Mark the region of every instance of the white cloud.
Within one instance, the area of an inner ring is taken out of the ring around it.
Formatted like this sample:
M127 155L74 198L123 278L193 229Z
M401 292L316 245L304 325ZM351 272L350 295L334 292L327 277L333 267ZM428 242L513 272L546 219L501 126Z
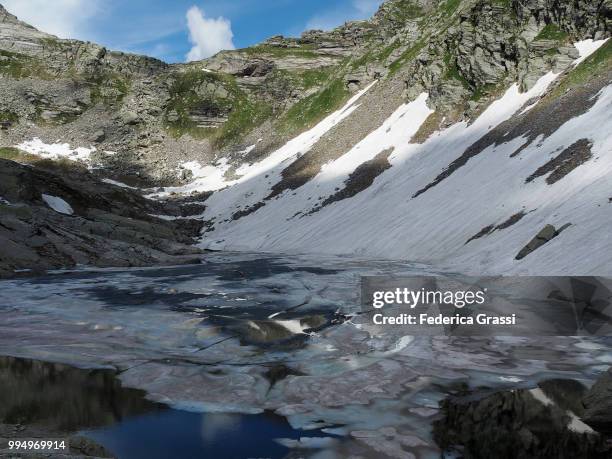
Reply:
M78 36L88 35L86 26L89 20L100 12L101 0L2 0L3 6L11 13L15 15L21 20L30 24L42 31L56 35L62 38L74 38Z
M337 8L326 11L313 17L307 22L306 29L313 29L330 30L337 27L350 20L365 19L369 18L375 13L383 0L352 0L351 4L349 8Z
M231 22L223 17L213 18L206 18L203 11L196 6L192 6L188 11L186 15L190 42L194 45L185 58L189 61L200 60L209 57L222 50L231 49L235 49L233 42L233 33L231 29Z
M355 9L360 13L364 15L369 16L373 15L378 9L382 1L380 0L353 0L352 4Z

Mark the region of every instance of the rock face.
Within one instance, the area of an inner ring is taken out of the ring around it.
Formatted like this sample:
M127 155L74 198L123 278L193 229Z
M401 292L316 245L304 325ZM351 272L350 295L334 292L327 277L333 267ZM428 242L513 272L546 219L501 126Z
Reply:
M64 170L56 165L45 171L42 165L34 168L0 159L0 244L3 248L0 254L0 277L14 275L15 271L25 270L37 272L47 269L74 266L78 264L101 266L141 266L157 264L199 263L199 250L191 245L201 225L190 227L178 221L167 221L149 216L155 214L179 213L178 207L149 201L133 191L101 182L85 170ZM67 206L57 206L58 202Z
M445 400L442 404L442 419L434 423L434 438L443 450L460 454L463 458L490 458L543 457L568 458L608 458L612 452L612 448L603 435L594 430L579 418L583 410L581 401L587 389L574 380L547 380L534 389L522 389L485 395L472 394Z
M612 367L601 377L597 381L589 391L585 395L582 400L584 407L584 413L583 417L584 421L599 431L605 432L611 435L612 431Z
M545 244L549 242L560 234L564 230L568 228L572 224L567 224L563 226L557 230L553 225L548 224L526 245L521 250L516 256L516 260L520 260L524 258Z
M340 105L348 96L377 78L391 92L399 93L409 100L422 91L430 92L429 106L446 111L446 124L478 111L496 86L517 80L527 89L550 68L561 72L577 56L570 40L608 37L610 32L610 6L604 2L571 2L467 0L459 2L438 0L387 0L371 20L350 22L330 32L308 31L299 38L273 37L251 48L222 52L202 62L169 65L152 58L110 51L98 45L71 40L62 40L32 28L0 7L0 90L5 97L0 102L0 122L5 132L0 147L37 137L81 144L92 138L104 149L120 153L123 160L105 164L119 174L132 173L137 167L147 172L143 175L155 182L177 181L176 165L193 159L208 164L221 154L237 165L243 159L239 152L256 143L249 159L262 157L281 142L311 126Z

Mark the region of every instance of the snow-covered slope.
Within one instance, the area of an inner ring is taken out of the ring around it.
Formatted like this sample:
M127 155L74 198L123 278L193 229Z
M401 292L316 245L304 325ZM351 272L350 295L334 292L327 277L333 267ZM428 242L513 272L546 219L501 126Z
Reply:
M364 91L316 127L288 143L257 164L245 165L237 170L238 179L226 182L208 200L204 217L212 226L203 236L202 245L207 248L291 252L316 252L414 260L474 273L612 274L610 229L612 225L612 137L612 87L605 82L594 88L580 111L571 93L553 101L546 92L559 76L551 72L543 76L531 90L522 94L515 84L471 123L460 122L430 136L422 145L410 141L432 111L427 105L427 93L401 106L383 124L339 158L324 165L317 176L300 187L270 198L271 187L280 180L283 168L306 152L327 130L351 115ZM521 261L515 259L518 253L547 224L564 231ZM368 178L372 183L346 192L358 178L356 173L385 153L380 161L388 163ZM578 44L582 60L600 44Z

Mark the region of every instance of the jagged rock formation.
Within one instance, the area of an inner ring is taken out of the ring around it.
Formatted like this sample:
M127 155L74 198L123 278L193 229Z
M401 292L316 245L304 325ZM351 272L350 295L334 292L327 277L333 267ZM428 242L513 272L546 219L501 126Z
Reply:
M6 146L26 137L59 138L71 143L100 145L100 149L119 152L121 168L133 173L138 163L153 178L173 178L177 162L196 159L206 163L223 153L230 154L263 138L250 157L261 157L273 147L317 121L341 104L350 93L379 78L399 73L397 78L389 78L390 92L402 92L409 99L424 90L430 93L429 105L449 114L445 122L479 110L479 100L498 85L518 79L524 88L529 88L546 68L564 69L577 52L565 43L568 36L601 39L609 34L609 6L601 2L574 2L570 7L547 2L427 0L392 0L385 3L370 21L355 21L330 32L311 31L296 39L277 36L248 49L223 52L203 62L172 66L150 58L109 51L95 44L57 38L34 29L0 8L0 42L2 79L0 89L7 96L0 107L1 121L12 123L2 141ZM400 102L402 97L390 102L389 107Z

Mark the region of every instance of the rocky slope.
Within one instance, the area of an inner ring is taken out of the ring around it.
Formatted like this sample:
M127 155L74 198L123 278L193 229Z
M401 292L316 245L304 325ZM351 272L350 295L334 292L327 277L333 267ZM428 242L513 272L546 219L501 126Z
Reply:
M350 23L330 32L308 31L299 38L274 37L252 48L224 52L199 63L168 65L152 59L109 51L94 44L57 39L32 28L0 9L0 90L7 96L0 100L1 143L50 158L68 154L84 160L96 176L113 178L136 186L175 185L151 194L156 198L195 193L191 199L206 205L200 217L206 227L203 247L274 251L325 252L408 259L476 272L609 273L612 267L601 255L612 250L606 230L612 222L610 179L612 171L610 99L612 76L610 35L612 7L609 0L560 2L544 0L388 0L370 20Z
M192 246L200 226L186 226L174 221L160 220L152 215L170 212L181 213L181 207L177 204L162 205L145 199L133 191L99 181L85 170L51 163L35 162L34 167L0 159L0 246L0 277L9 277L21 272L31 274L54 268L72 267L76 265L111 266L142 266L161 264L199 263L199 250Z
M434 436L439 446L450 456L458 455L465 458L562 457L609 458L612 451L609 429L593 420L593 416L584 408L596 397L609 396L609 370L590 390L578 381L567 379L554 379L541 381L536 388L496 392L483 390L453 394L441 403L442 418L434 422Z

